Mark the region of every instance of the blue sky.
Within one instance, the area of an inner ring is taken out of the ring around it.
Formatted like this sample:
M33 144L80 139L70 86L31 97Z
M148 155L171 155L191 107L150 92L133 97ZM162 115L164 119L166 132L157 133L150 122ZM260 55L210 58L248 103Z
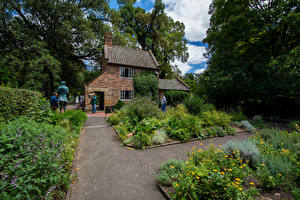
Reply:
M179 67L183 74L188 73L199 73L203 72L206 68L206 58L204 58L203 53L206 53L205 48L207 45L201 42L204 37L205 39L205 33L209 26L209 19L208 10L211 0L162 0L166 7L166 13L175 20L178 21L183 22L185 26L186 37L188 41L188 45L189 58L187 63L176 61L172 64L176 64ZM136 5L143 8L147 11L150 11L153 7L155 0L137 0ZM110 7L114 8L118 7L116 0L110 0Z

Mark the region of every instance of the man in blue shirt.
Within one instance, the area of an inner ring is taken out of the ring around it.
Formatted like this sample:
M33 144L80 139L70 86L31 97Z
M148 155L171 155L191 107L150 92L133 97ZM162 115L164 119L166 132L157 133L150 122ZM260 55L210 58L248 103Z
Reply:
M65 81L62 81L61 84L58 89L57 92L59 96L58 98L58 102L60 111L61 113L63 108L64 111L65 113L67 103L68 101L68 97L67 97L69 93L69 89L68 88L65 84L66 84Z
M93 95L91 99L92 109L92 113L96 113L97 112L96 107L97 101L97 97L94 92Z
M51 96L50 101L51 108L54 112L56 110L58 106L58 101L57 94L58 93L54 92L52 98Z

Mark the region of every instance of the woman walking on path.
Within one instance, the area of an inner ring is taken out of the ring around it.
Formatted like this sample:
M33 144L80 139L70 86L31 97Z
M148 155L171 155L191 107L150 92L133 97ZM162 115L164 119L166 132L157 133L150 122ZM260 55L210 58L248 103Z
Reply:
M65 81L62 81L61 84L58 89L57 92L59 96L58 98L58 102L60 111L61 113L63 108L64 111L65 112L68 100L67 95L68 97L69 91L68 87L64 84L66 84Z
M93 95L91 99L92 108L92 112L95 113L96 113L97 110L96 109L97 97L94 92Z
M166 111L166 107L167 101L165 96L163 95L161 102L162 108L161 106L162 111L166 112L164 111Z

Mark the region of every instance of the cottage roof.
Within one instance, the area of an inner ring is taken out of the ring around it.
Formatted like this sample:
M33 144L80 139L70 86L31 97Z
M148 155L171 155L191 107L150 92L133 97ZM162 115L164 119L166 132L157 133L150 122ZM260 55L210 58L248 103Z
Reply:
M104 45L104 53L105 57L108 61L108 63L115 64L140 67L146 68L157 69L159 65L153 54L149 49L149 51L124 47L115 45L111 46Z
M178 78L174 79L159 79L159 89L164 90L169 90L186 91L190 91L190 89L183 81Z

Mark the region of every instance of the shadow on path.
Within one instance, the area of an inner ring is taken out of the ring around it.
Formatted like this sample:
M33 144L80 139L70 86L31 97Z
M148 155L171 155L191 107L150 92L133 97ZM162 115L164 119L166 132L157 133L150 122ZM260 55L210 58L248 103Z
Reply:
M77 165L78 173L77 171L78 178L77 182L71 186L71 200L159 200L164 198L156 186L157 182L155 176L158 171L161 164L171 158L187 160L187 153L195 146L197 149L206 147L212 144L217 145L224 144L228 141L233 139L242 140L247 138L252 135L250 133L240 134L233 136L220 137L202 141L197 141L170 146L163 147L145 150L131 150L121 145L112 129L105 121L103 117L89 117L86 123L86 130L81 139ZM200 142L204 146L199 146Z

